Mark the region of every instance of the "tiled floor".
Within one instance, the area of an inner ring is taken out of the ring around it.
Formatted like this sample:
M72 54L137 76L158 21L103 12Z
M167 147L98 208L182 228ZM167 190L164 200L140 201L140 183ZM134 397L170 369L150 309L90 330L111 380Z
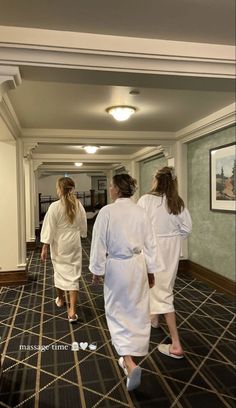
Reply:
M54 302L55 295L51 263L49 259L44 266L40 261L39 249L30 255L29 281L26 285L13 288L0 288L0 329L2 360L2 370L0 382L0 407L49 408L96 408L118 408L125 407L148 408L192 407L200 408L236 407L235 391L236 387L234 366L235 360L235 305L222 294L217 293L204 284L182 275L177 278L175 290L175 301L179 331L186 354L184 360L176 360L160 355L156 346L161 342L168 342L167 327L162 319L160 329L152 329L149 355L139 361L143 370L141 386L134 392L128 393L125 386L125 378L117 363L117 356L111 344L104 314L102 286L91 286L91 275L88 270L88 259L91 240L87 239L83 243L83 274L80 287L79 314L79 323L72 326L68 322L65 308L58 309ZM85 343L79 345L79 351L71 351L72 342ZM97 347L96 351L91 351L88 346L96 341Z

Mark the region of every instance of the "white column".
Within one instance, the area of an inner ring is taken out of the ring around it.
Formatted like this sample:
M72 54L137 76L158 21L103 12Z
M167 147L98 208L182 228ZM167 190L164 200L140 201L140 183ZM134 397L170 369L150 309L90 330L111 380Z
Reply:
M187 207L187 187L188 189L187 182L188 181L187 174L187 145L179 141L175 143L174 148L174 165L176 173L178 180L178 186L179 194L184 201L184 202ZM185 239L183 242L182 240L182 251L181 256L184 258L188 258L188 243Z
M38 170L42 163L41 161L37 160L33 160L33 166L34 176L33 180L34 194L34 215L35 225L35 229L38 230L40 226L39 223L39 191L38 187L39 181L39 170Z
M34 197L35 195L34 205L35 223L35 228L36 230L39 229L39 200L38 179L38 170L35 170L34 173Z
M106 174L107 184L107 202L108 204L111 203L111 200L109 192L109 186L112 179L114 172L113 174L113 170L107 170L109 171L104 171L105 176Z
M0 273L6 271L21 271L26 269L26 254L25 235L24 200L24 188L23 177L22 160L21 156L22 152L22 147L20 141L0 141L0 189L1 193L0 204L0 226L1 224L0 233Z
M26 214L26 239L27 243L35 242L35 204L34 206L35 200L34 177L32 160L30 157L26 157L25 159L24 157L25 180L25 200L26 206L25 204Z
M133 198L135 202L138 201L138 200L140 196L140 170L139 172L140 168L139 163L133 160L131 163L130 175L135 179L137 180L137 189L133 197Z

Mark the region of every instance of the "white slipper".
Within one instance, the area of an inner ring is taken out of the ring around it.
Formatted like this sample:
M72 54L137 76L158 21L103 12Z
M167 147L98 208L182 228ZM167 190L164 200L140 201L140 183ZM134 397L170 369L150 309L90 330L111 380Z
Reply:
M164 355L168 356L175 359L180 359L184 358L184 355L183 354L181 355L174 354L170 352L170 350L171 344L159 344L158 347L158 351Z
M123 357L120 357L118 361L119 365L123 370L125 375L127 376L126 386L128 391L131 391L135 389L140 385L141 381L141 368L138 366L135 367L129 375L128 376L128 372L125 366L124 359Z
M129 375L128 375L126 384L128 392L129 391L131 391L137 388L141 383L141 368L140 366L136 366Z
M68 316L68 319L70 323L76 323L78 320L78 316L79 315L75 314L75 318L70 318L72 317Z
M61 301L58 296L55 300L55 305L56 303L57 307L62 307L64 305L64 301Z

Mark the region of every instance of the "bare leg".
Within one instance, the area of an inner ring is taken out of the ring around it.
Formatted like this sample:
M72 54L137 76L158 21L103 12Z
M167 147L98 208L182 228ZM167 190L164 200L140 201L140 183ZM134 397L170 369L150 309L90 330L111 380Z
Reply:
M150 317L151 322L151 326L154 328L158 328L159 326L159 318L158 314L151 314Z
M64 304L64 291L58 288L56 288L58 299L61 304L62 307Z
M180 355L183 354L183 349L181 344L180 341L176 324L176 321L175 312L170 312L172 313L166 313L165 316L166 322L168 326L170 334L172 340L172 344L170 348L170 352L174 354Z
M126 368L128 372L128 374L130 374L132 370L136 367L136 365L131 356L124 356L125 369Z
M69 290L70 304L70 308L68 310L68 316L72 318L75 318L77 303L78 295L78 291L72 290L70 292Z
M57 288L56 287L57 292L57 296L58 296L60 301L63 302L64 302L64 290Z

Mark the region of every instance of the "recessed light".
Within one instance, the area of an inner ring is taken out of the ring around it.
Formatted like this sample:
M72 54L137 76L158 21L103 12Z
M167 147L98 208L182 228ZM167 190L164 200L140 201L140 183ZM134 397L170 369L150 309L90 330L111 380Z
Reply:
M96 152L99 148L99 146L94 146L88 145L90 146L83 146L83 148L87 153L92 154L96 153Z
M136 108L132 106L120 105L122 106L113 106L106 109L106 111L110 114L118 121L124 121L130 118L130 116L136 112Z
M74 163L76 167L80 167L84 164L81 162L76 162Z

